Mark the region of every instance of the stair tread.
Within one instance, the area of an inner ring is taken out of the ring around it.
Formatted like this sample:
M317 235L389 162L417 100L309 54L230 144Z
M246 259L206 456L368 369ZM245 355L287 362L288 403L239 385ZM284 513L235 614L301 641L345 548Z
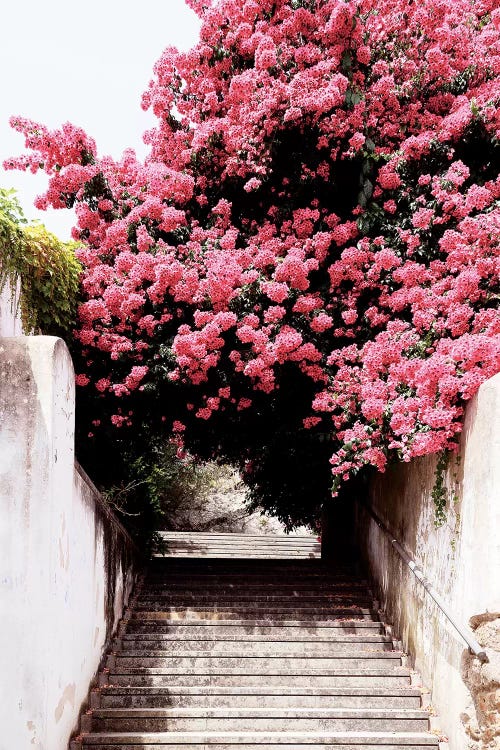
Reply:
M153 616L159 617L162 613L166 615L172 612L185 612L189 611L212 612L228 612L236 610L234 614L241 614L245 613L262 615L262 608L254 607L241 607L219 606L215 605L210 607L199 606L185 607L178 607L172 606L167 609L141 609L139 605L135 608L134 619L145 616L149 613ZM336 613L371 614L377 615L375 611L367 607L358 607L354 605L350 606L326 607L285 607L280 609L276 608L271 611L267 610L268 618L272 615L282 612L288 614L291 612L304 613L319 613L330 612L332 615Z
M123 686L101 687L98 692L107 695L128 695L132 693L151 695L163 695L167 696L186 695L214 695L235 696L242 695L294 697L311 696L331 696L336 697L340 696L393 697L420 697L422 692L418 689L409 687L367 688L358 687L324 688L300 688L288 686L277 687L272 685L261 687L239 685L228 687L222 687L215 685L199 685L195 687L189 687L182 685L174 685L167 687L154 687L147 685L130 686Z
M359 718L365 716L369 717L390 718L398 717L407 718L425 718L429 714L424 710L395 708L391 709L371 708L302 708L298 707L268 708L192 708L109 708L93 710L93 717L135 717L139 716L154 717L173 716L222 717L283 717L287 718L300 717L347 717Z
M213 694L230 695L262 695L301 696L305 695L336 696L350 695L369 696L421 696L421 691L416 688L395 687L381 688L359 688L296 688L288 686L279 687L273 686L235 686L231 687L207 686L186 687L181 685L168 687L134 686L104 687L98 692L107 693L126 694L133 691L155 694L175 695L179 694L194 695L209 695Z
M218 590L211 591L204 588L205 593L200 596L200 592L194 592L184 591L177 593L171 591L167 592L142 591L137 601L141 601L151 599L205 599L216 598L223 601L228 599L232 601L258 601L262 599L266 601L288 601L292 604L297 604L297 599L300 601L320 601L334 599L358 599L362 601L371 600L367 592L359 592L351 593L344 591L338 592L326 591L322 593L311 594L311 593L303 595L295 592L291 593L273 594L230 592L226 592L222 595Z
M289 534L267 534L253 535L244 533L230 532L221 532L211 531L213 532L203 531L166 530L159 533L168 536L186 536L206 537L210 538L223 536L232 539L247 538L268 539L283 539L289 541L299 539L310 539L317 541L318 537L312 534L308 535L304 534L300 535L291 533Z
M286 673L278 672L266 671L265 675L270 675L282 676L283 674L292 675L304 675L361 676L365 675L382 676L388 675L409 676L411 673L409 669L404 667L390 667L385 668L376 668L364 669L360 668L348 669L326 669L296 668L292 671L288 670ZM114 667L110 670L110 674L121 675L147 674L170 675L179 674L186 675L186 670L172 667L170 668L158 667L124 667L118 668ZM220 668L208 672L202 668L198 669L192 668L187 675L206 675L214 676L218 674L223 675L242 675L242 669L230 668ZM248 674L248 672L243 672L243 674Z
M380 626L380 620L368 621L358 618L333 618L329 620L319 620L315 621L313 626L310 621L296 620L280 620L278 627L330 628L365 627L369 627ZM186 623L179 621L174 621L171 627L186 627L201 626L206 627L213 626L244 627L246 628L254 626L259 627L273 627L274 623L268 619L260 618L249 618L251 619L233 620L224 621L223 619L210 621L203 619L198 621L194 619L186 621ZM131 618L128 623L140 622L143 624L153 624L157 621L167 621L169 618L162 618L158 612L143 612L141 618Z
M301 654L272 654L262 655L245 649L237 650L233 648L233 650L223 650L210 653L210 658L239 658L243 659L266 658L292 658L301 657ZM377 651L372 652L366 651L355 651L352 653L340 653L330 652L327 658L362 658L366 659L375 658L384 658L388 659L401 658L403 652L397 651ZM116 658L142 658L151 656L153 658L172 658L172 652L158 649L154 650L135 650L119 651L116 652ZM207 658L207 651L178 651L174 655L179 658ZM315 659L319 658L324 659L325 655L308 654L307 658Z
M404 732L400 731L392 732L388 731L382 732L371 731L361 732L339 731L332 732L326 731L298 732L258 732L182 731L174 731L170 732L113 732L93 733L85 737L86 742L92 741L95 745L100 741L112 738L122 741L127 738L134 741L141 740L141 744L146 744L144 741L154 744L171 744L180 740L202 739L206 741L222 741L239 738L260 744L271 741L287 740L287 742L296 741L300 738L321 739L339 738L354 741L359 738L365 741L398 737L402 739L411 740L417 739L423 744L438 746L438 741L437 737L424 732Z
M169 641L182 643L186 641L200 643L200 642L211 643L225 642L232 643L316 643L324 644L347 643L388 643L393 642L391 638L382 634L370 636L360 635L336 635L329 638L320 639L298 635L296 638L278 638L270 636L252 636L245 634L245 637L239 639L237 636L229 637L225 635L220 638L188 638L180 639L177 637L162 636L161 632L157 637L151 635L141 636L141 634L125 634L121 636L121 640L132 640L149 642L160 641Z

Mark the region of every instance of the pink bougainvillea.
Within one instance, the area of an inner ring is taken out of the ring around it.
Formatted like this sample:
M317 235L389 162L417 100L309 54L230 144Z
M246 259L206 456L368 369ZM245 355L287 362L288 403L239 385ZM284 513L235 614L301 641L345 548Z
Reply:
M77 339L88 367L77 376L78 385L125 396L161 377L194 384L197 401L173 427L178 435L196 419L209 421L215 412L252 410L253 391L272 397L280 385L282 368L292 366L312 384L314 395L306 412L298 415L301 428L331 436L334 488L367 463L382 471L393 455L403 460L454 446L465 403L500 366L500 321L497 309L500 241L500 16L496 0L261 0L189 1L203 21L199 43L186 54L169 47L160 57L142 104L157 116L157 125L143 136L151 151L143 164L129 150L120 161L98 157L94 142L70 124L55 133L18 116L11 124L25 136L29 154L7 162L11 168L45 169L51 180L39 205L76 206L78 223L73 236L84 244L78 256L85 267ZM117 427L134 419L115 414L112 421ZM98 352L99 368L91 368Z

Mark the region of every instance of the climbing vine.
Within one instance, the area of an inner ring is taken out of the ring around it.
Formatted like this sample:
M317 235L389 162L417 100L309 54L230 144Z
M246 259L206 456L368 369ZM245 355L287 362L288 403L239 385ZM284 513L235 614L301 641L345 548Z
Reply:
M450 455L449 451L444 450L438 454L438 458L436 467L435 480L431 495L435 508L434 524L436 528L442 527L446 520L447 490L445 482L445 476L449 463Z
M0 189L0 291L8 281L14 291L18 279L20 283L20 297L19 304L24 332L39 330L47 334L55 334L63 336L69 332L75 322L81 266L75 255L76 243L61 241L41 224L36 223L28 224L13 190Z

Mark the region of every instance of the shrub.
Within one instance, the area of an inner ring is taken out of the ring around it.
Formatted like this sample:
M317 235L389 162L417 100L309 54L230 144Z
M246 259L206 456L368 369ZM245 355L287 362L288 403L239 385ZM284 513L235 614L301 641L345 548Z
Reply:
M19 279L21 292L19 302L23 328L25 332L39 330L46 334L58 335L67 338L76 321L76 315L81 267L74 253L78 244L62 242L42 225L37 223L28 224L13 191L0 188L0 289L8 280L13 292Z

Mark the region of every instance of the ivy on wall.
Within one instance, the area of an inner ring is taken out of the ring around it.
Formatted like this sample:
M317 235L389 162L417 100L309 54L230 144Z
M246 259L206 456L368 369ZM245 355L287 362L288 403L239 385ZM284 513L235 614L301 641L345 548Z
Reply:
M0 189L0 292L8 281L14 290L19 279L20 285L20 296L19 305L23 329L27 333L35 330L50 335L67 336L75 322L81 266L75 256L76 243L61 241L41 224L27 222L13 190Z

